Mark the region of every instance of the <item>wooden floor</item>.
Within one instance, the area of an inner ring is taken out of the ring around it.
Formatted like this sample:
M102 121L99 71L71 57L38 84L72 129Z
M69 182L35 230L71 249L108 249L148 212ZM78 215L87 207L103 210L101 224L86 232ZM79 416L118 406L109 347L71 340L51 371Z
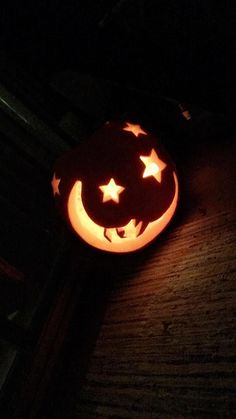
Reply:
M129 419L215 417L227 418L236 417L236 262L234 150L233 141L229 140L219 146L213 143L196 146L189 162L185 162L181 170L182 184L182 195L176 220L165 234L147 250L132 259L132 270L127 257L112 287L105 314L83 387L73 399L71 417L86 419L125 418Z

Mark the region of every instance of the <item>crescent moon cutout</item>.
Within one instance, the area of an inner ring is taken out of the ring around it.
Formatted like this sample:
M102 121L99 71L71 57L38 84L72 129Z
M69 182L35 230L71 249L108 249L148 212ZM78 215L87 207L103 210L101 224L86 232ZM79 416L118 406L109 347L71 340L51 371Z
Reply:
M154 239L167 225L170 221L176 209L178 198L178 192L179 190L177 176L173 171L173 175L175 183L175 195L169 207L161 217L154 221L149 223L143 233L136 237L128 238L130 237L120 237L116 232L116 228L109 228L112 237L110 242L104 235L105 227L97 224L89 217L84 207L82 199L82 182L77 180L71 190L68 201L68 213L71 224L76 233L85 241L94 247L111 252L123 253L137 250L144 246Z

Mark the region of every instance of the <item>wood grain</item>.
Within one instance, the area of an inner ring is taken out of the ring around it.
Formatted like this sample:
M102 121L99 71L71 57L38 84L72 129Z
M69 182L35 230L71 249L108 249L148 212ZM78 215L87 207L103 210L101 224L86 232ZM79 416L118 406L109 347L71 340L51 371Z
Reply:
M181 169L182 197L178 214L172 226L150 247L137 255L117 260L116 276L113 280L105 314L83 386L71 399L68 417L88 419L123 418L130 419L214 417L229 418L236 416L236 262L234 147L230 139L223 147L213 143L196 145L189 160L184 162Z

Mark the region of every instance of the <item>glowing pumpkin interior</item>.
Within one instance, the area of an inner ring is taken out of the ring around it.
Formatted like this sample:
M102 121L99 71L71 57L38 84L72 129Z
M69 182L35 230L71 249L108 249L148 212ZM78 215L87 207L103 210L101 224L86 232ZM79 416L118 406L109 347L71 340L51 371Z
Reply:
M65 218L76 233L87 243L101 250L118 253L135 251L145 246L161 233L170 221L176 210L178 199L178 181L174 164L159 143L158 139L137 124L117 122L111 122L106 124L99 130L85 143L68 153L59 160L56 166L52 182L53 192L59 206Z

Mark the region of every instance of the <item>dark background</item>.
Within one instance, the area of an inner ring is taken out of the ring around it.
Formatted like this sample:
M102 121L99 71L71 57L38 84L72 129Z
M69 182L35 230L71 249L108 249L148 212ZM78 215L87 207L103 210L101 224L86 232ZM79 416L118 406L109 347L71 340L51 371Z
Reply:
M120 81L126 85L153 90L160 94L180 100L205 106L209 109L232 113L235 108L235 86L234 82L236 46L235 37L235 9L233 1L221 2L197 0L190 1L158 0L84 1L71 0L67 1L56 0L18 1L1 2L1 19L0 24L2 60L2 66L6 65L16 72L20 68L32 77L44 82L53 78L55 74L70 70L86 73L115 81Z
M155 346L165 370L166 339L170 339L173 329L173 352L168 363L180 366L180 384L186 375L186 364L193 363L193 370L189 369L186 388L190 389L189 398L177 388L172 399L164 385L157 400L167 413L180 412L206 413L207 417L215 417L234 410L236 397L231 382L235 369L235 305L233 294L235 281L230 271L234 243L230 224L234 214L233 142L235 137L235 60L236 50L234 1L222 2L199 0L145 0L74 1L51 0L1 0L0 7L0 212L0 256L23 275L14 276L25 279L19 282L7 278L0 285L0 360L0 376L4 382L3 399L0 391L0 416L7 419L17 417L16 411L31 409L32 416L23 414L19 417L35 418L46 397L51 415L43 413L41 417L65 417L69 404L75 405L80 396L77 392L79 382L90 362L90 357L100 329L111 291L122 290L122 281L115 286L116 276L131 272L133 292L134 322L129 323L133 311L121 303L116 315L106 320L117 339L111 341L109 333L100 341L105 374L102 378L110 389L109 378L116 369L122 371L124 358L132 392L127 410L138 409L136 374L136 349L141 348L140 366L153 355L152 336L160 336L160 346ZM147 114L150 110L170 154L174 156L181 181L181 204L175 222L181 233L173 232L177 246L177 256L173 259L172 246L167 244L167 261L174 260L175 265L164 265L162 288L156 288L156 267L159 262L159 253L166 242L166 235L157 248L156 243L140 256L123 258L123 266L114 273L114 263L111 257L109 267L103 262L107 259L78 241L56 214L50 184L54 162L63 152L77 143L118 110L124 110L130 90L131 102ZM143 295L142 283L149 268L148 260L156 257L151 285L153 293ZM98 405L95 386L94 396L90 391L90 401L80 399L83 419L86 409ZM143 338L140 342L140 319L143 315L143 306L148 307L148 323L152 330L143 326ZM130 354L126 355L126 330L131 323L133 336ZM140 380L141 409L150 400L152 389L147 394ZM194 246L185 237L188 225L195 221ZM180 112L179 103L186 104L192 115L191 121L186 121ZM146 369L148 383L156 387L152 361ZM171 290L175 304L169 312L166 308L166 299ZM139 259L145 266L140 278L134 268ZM181 263L188 255L189 272L183 273ZM140 289L141 304L136 301L136 284ZM211 251L214 263L208 277L204 271L211 267ZM171 269L175 271L180 261L180 269L173 279ZM208 362L213 366L210 373L205 368ZM127 316L122 324L119 312ZM158 95L169 99L159 102ZM121 351L114 359L113 350ZM98 273L103 272L102 285ZM204 239L207 246L203 257ZM104 388L98 381L98 391ZM126 300L130 299L128 286ZM104 402L111 407L109 398ZM157 321L162 312L162 322Z

